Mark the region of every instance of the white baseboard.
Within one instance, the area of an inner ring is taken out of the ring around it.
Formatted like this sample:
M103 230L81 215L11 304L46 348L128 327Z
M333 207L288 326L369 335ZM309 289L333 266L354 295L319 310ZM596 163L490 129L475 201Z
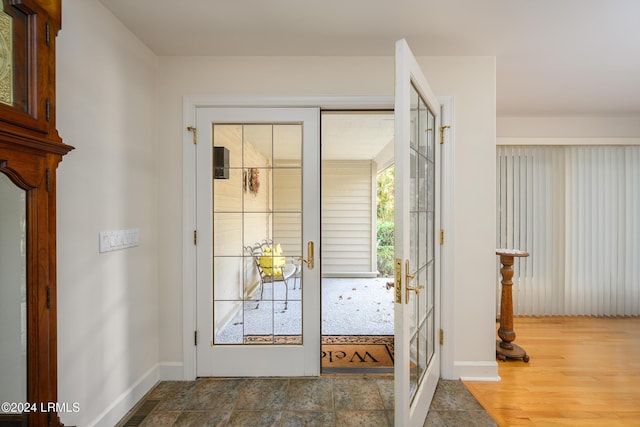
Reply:
M500 381L497 362L493 361L456 361L454 364L454 375L464 381Z
M159 363L154 366L125 391L94 420L87 425L94 427L112 427L118 423L159 381L170 380L183 380L183 364L180 362L168 362L166 363Z
M167 362L159 364L159 381L179 381L184 380L184 364L181 362Z

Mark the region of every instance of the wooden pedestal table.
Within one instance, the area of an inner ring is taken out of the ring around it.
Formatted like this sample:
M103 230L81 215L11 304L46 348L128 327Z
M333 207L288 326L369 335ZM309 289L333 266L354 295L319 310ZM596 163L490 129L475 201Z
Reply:
M513 266L515 257L526 257L530 255L526 252L512 249L497 249L496 254L500 256L502 282L500 320L500 326L498 330L498 335L502 341L496 341L496 355L499 360L505 361L508 359L521 360L528 362L529 358L524 349L513 343L516 336L513 326L512 278L514 274Z

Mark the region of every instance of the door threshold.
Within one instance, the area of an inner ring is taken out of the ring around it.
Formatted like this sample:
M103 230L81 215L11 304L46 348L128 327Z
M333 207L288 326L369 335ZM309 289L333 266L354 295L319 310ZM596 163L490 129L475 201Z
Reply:
M339 367L335 367L333 368L322 368L322 375L328 374L329 375L346 375L344 374L353 375L385 375L393 374L395 368L391 367L377 368L376 367L368 368L361 368Z
M323 370L320 374L320 377L335 378L372 378L370 377L379 378L394 378L394 373L392 369L388 372L363 372L358 369L351 369L351 370L340 372L327 372L327 370Z

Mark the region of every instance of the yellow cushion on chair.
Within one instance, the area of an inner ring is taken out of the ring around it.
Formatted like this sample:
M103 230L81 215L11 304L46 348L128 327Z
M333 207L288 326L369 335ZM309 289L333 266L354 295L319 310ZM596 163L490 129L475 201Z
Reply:
M279 243L274 249L270 246L266 246L263 251L263 255L259 257L259 264L261 268L266 275L273 276L283 276L283 268L286 262L286 258L280 255L282 251Z

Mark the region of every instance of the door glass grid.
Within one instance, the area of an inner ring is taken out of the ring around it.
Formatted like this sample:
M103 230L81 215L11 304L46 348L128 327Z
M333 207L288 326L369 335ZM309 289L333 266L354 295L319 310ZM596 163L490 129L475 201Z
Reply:
M302 123L213 123L213 299L214 345L229 344L254 344L258 345L279 344L302 344L302 276L299 259L302 255Z
M419 293L410 292L409 296L410 324L410 391L412 400L427 370L428 365L435 352L434 307L435 283L434 258L436 233L434 228L435 206L435 118L416 89L412 86L411 97L411 106L410 181L410 219L411 223L410 240L410 274L415 275L408 284L413 287L425 286Z

